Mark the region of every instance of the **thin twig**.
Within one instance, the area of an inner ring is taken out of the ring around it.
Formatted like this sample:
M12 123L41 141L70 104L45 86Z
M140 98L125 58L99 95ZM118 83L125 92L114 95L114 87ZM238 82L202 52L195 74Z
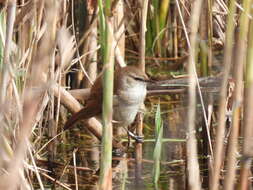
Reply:
M37 179L39 183L39 185L41 189L42 190L44 190L44 188L40 175L34 159L34 157L32 153L31 148L32 147L28 146L28 150L32 163L34 167L34 171L36 175Z
M78 149L74 149L73 154L73 159L74 169L75 183L75 189L78 190L78 179L77 175L76 162L76 153Z

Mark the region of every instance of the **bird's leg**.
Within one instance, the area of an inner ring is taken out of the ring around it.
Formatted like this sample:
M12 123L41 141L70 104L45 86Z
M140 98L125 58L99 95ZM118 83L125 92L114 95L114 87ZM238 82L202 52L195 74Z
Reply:
M123 127L127 132L129 136L133 139L138 143L143 143L144 141L144 137L143 136L139 136L133 133L129 130L124 127Z

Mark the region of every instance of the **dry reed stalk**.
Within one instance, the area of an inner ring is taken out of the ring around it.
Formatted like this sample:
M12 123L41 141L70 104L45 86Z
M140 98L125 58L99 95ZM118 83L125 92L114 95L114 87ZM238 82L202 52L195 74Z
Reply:
M246 79L245 83L244 94L244 108L243 117L244 115L243 122L243 134L244 138L242 156L241 170L240 177L240 190L244 190L248 189L248 186L250 183L249 177L252 160L253 151L252 150L252 143L253 131L252 127L253 119L251 112L253 105L252 96L253 98L253 83L252 79L253 65L253 36L249 35L249 43L247 55L246 74L245 79ZM248 34L252 34L253 30L253 24L251 20L250 23L250 30Z
M209 146L211 155L211 161L213 158L213 153L211 141L211 137L209 131L208 125L207 116L204 103L203 97L200 86L199 80L198 78L196 69L193 70L195 71L194 73L196 80L197 88L199 97L200 97L201 106L203 113L204 120L207 133L208 141ZM176 0L176 3L179 14L179 16L181 20L183 28L183 30L185 34L187 45L189 49L191 46L187 31L185 23L183 19L183 17L179 4L178 0Z
M145 71L145 59L146 39L146 29L148 6L148 0L143 0L141 6L141 23L140 38L139 43L140 41L139 55L140 53L139 62L139 68L144 71ZM135 172L136 182L139 182L139 179L141 179L142 173L142 143L136 143L135 149L136 155L136 162L135 167L136 171ZM143 114L139 113L137 117L138 117L136 131L136 135L142 137L143 135Z
M86 88L84 89L75 89L67 91L76 99L79 100L87 100L90 94L90 88Z
M54 178L43 172L39 173L44 177L50 180L51 181L53 181L51 182L60 186L65 189L69 190L73 190L70 188L65 184Z
M213 25L212 12L213 2L212 0L208 0L207 5L208 3L208 48L209 46L208 51L208 67L210 72L212 72L212 68L211 70L213 59L213 55L212 51L213 45L211 44L213 44L212 40L213 34Z
M210 182L210 186L211 190L215 190L218 189L219 185L219 180L221 168L222 163L224 159L224 153L223 155L224 145L225 128L226 118L226 110L227 92L228 80L231 68L232 57L232 53L234 37L234 29L235 25L234 20L234 16L236 9L234 0L230 1L229 11L230 9L229 14L227 20L226 41L225 39L224 61L223 77L220 94L218 116L219 114L217 130L215 141L214 162L213 168L213 172L212 177Z
M58 9L56 3L51 1L47 1L45 10L46 16L44 22L47 22L48 30L44 34L41 42L37 50L33 52L33 62L30 74L30 79L28 84L24 92L25 94L23 104L23 117L20 123L18 132L16 138L16 142L12 157L10 161L7 166L6 173L2 177L1 183L0 185L1 189L15 189L18 187L24 186L23 165L24 160L26 155L28 140L32 130L32 128L36 122L36 118L37 114L40 109L44 96L46 89L44 85L44 81L40 79L43 78L43 75L47 75L48 69L52 55L53 50L55 43L55 37L57 14ZM8 1L15 4L11 6L15 6L16 1Z
M85 76L90 83L92 84L92 80L90 78L83 65L81 56L78 48L79 48L78 40L77 39L76 35L77 35L75 27L74 15L75 11L74 6L74 0L71 0L71 14L72 28L74 36L74 40L76 47L76 52L78 60L79 65L78 66L77 80L76 78L75 83L77 83L77 86L80 86L80 81L81 83L82 76Z
M135 146L135 155L136 153L135 160L135 181L137 186L140 185L140 180L142 176L142 163L143 155L142 143L136 143ZM137 121L136 134L141 137L143 136L143 114L139 113L138 115L137 113Z
M208 29L209 31L208 24L208 3L206 0L203 4L203 8L201 12L200 19L200 40L199 44L200 48L199 59L201 60L200 63L200 68L201 76L208 76L209 72L208 67L208 50L209 48L207 43L208 37Z
M74 37L70 35L70 34L67 30L64 26L60 28L57 33L57 38L56 40L59 51L58 56L55 57L55 68L57 68L55 72L54 80L57 81L58 81L59 85L58 92L57 104L56 109L57 109L56 114L56 120L55 124L56 128L56 134L57 132L57 127L59 123L60 107L60 102L61 98L60 93L60 86L62 82L62 71L66 66L70 64L70 60L73 58L74 46ZM58 62L57 58L61 59ZM63 10L65 10L65 7L63 7ZM53 91L52 89L49 90ZM55 93L53 92L52 92L53 94Z
M60 87L60 90L61 104L63 104L70 112L75 113L79 111L82 107L82 106L74 97L70 95L68 91L61 87L57 84L56 83L52 85L51 88L53 88L54 94L58 99L58 92ZM102 135L102 127L100 123L94 118L92 118L86 121L82 121L87 124L89 125L85 125L89 131L91 131L97 138L101 139Z
M140 39L140 43L139 56L140 54L139 61L139 65L142 70L145 71L145 56L146 40L146 32L147 28L146 30L147 17L148 5L148 0L144 0L146 1L143 1L142 5L141 14L141 24Z
M189 58L188 66L189 82L189 87L188 91L189 95L189 105L187 117L188 117L188 121L187 123L188 127L187 150L187 163L188 181L189 189L194 190L200 190L201 188L200 179L200 175L198 159L197 142L195 134L196 129L195 128L196 101L196 86L197 82L196 75L196 62L195 57L196 53L197 31L198 31L200 11L201 11L202 0L196 0L193 5L192 14L190 20L191 35L190 39Z
M120 51L120 53L123 59L125 59L125 31L124 14L124 2L122 0L118 0L116 3L115 8L115 31L116 29L115 39L118 47Z
M98 45L97 38L97 27L94 26L91 31L90 36L90 40L91 42L89 46L89 51L93 52L91 53L90 53L88 57L89 63L88 70L88 74L92 82L94 82L97 77L97 52L96 50ZM91 86L90 84L89 86Z
M98 56L97 58L98 38L97 19L94 18L97 16L98 9L97 8L97 2L95 1L87 1L87 11L89 15L88 16L87 23L88 21L90 25L88 29L89 31L90 29L90 33L87 40L84 42L83 53L84 55L86 52L90 52L87 57L85 56L83 60L82 58L82 62L86 64L86 66L87 72L90 78L90 81L85 81L85 86L90 88L97 77L97 64ZM93 23L94 21L94 25Z
M6 35L4 47L3 68L2 66L1 77L0 90L1 88L0 97L0 105L2 105L3 106L6 100L7 92L8 85L11 77L10 74L11 68L12 66L10 62L10 57L11 45L13 34L13 29L15 20L16 8L16 0L9 0L7 4L7 18Z
M116 46L119 52L118 52L122 60L125 60L125 32L124 13L124 3L122 0L118 0L116 3L116 0L112 6L113 9L115 14L114 19L114 28L115 32L114 37L115 43L117 44ZM126 130L120 127L114 127L113 130L113 135L116 136L122 136L127 135ZM115 68L122 67L122 64L117 65L116 63ZM117 57L116 55L117 49L115 52L115 57ZM124 64L123 67L125 66Z
M125 59L125 22L124 4L122 0L118 0L113 2L112 9L115 13L115 24L114 26L115 30L114 40L116 44L115 55L116 60L120 67L124 67L126 66Z
M235 96L233 104L232 127L230 137L229 136L228 152L227 175L226 173L225 180L224 189L227 190L233 189L234 187L236 172L237 152L238 136L240 124L241 115L241 111L243 98L243 71L246 60L247 37L249 24L249 19L248 15L250 11L251 0L244 0L243 3L244 10L240 18L240 22L239 35L236 58L235 59L235 74L234 72L235 80L235 90L234 94Z
M199 46L200 50L199 54L200 64L200 70L199 68L202 77L205 76L209 76L211 72L212 58L212 31L212 6L210 0L203 2L203 7L201 12L200 21L200 38ZM211 176L208 171L213 172L212 171L213 152L212 148L210 131L211 117L209 109L212 109L213 103L212 99L210 95L207 96L209 97L206 96L205 110L207 111L210 116L210 117L207 117L207 121L208 121L205 126L205 130L203 130L201 134L201 138L205 139L209 139L208 140L204 140L201 148L200 151L204 155L208 157L211 152L211 156L210 158L206 160L202 160L201 166L202 164L203 166L201 169L207 169L209 170L203 173L203 175ZM203 177L203 186L201 187L206 188L209 184L209 177L205 177L204 179Z

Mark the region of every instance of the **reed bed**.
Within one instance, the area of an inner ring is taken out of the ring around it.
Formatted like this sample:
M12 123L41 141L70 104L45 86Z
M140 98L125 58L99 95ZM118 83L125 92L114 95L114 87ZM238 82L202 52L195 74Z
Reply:
M131 163L135 164L135 187L144 189L150 186L155 189L238 189L245 190L251 187L252 136L253 138L251 110L253 105L252 76L252 51L253 47L252 4L251 0L236 1L214 0L203 1L199 0L189 1L151 0L139 1L129 0L125 1L59 0L23 1L9 0L0 2L1 7L0 18L0 174L0 189L33 189L37 188L88 189L89 185L96 189L131 189ZM138 65L140 69L146 72L156 85L148 87L145 115L138 114L136 134L147 136L143 144L125 140L119 141L113 133L113 81L114 67L127 65ZM104 94L103 99L103 116L102 123L94 117L80 123L81 128L65 132L63 126L70 114L77 112L82 108L89 94L89 90L97 76L102 71L103 77ZM126 150L126 142L134 147L135 157L112 158L112 149ZM164 159L165 152L172 148L173 143L181 143L181 152L175 161ZM173 130L168 122L177 123L168 117L179 110L175 103L184 105L180 121L182 125ZM124 182L117 187L114 165L114 161L126 163L122 178ZM172 170L167 165L177 168L176 172L182 174L182 168L187 171L181 184L172 177L164 183L164 173L170 176ZM68 155L70 141L77 142L75 136L82 140L85 147L89 149L87 154L79 149L82 144L76 143ZM152 175L151 185L143 182L146 178L145 164L151 165L149 174ZM173 132L184 130L184 135L168 137L168 129ZM148 143L152 144L153 151L145 152ZM97 164L88 164L90 158L96 160ZM203 86L202 77L206 77L207 83ZM145 159L151 154L152 159ZM74 135L74 139L69 138Z

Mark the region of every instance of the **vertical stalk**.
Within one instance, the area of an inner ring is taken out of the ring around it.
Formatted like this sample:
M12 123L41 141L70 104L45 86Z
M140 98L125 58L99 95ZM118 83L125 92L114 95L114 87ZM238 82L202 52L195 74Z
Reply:
M4 46L5 42L4 41L6 34L6 22L5 24L6 18L6 14L2 11L0 14L0 32L2 36L0 39L0 57L1 55L0 64L0 69L2 68L3 60L3 59L4 53L3 55L4 50Z
M156 42L157 46L156 46L157 48L157 53L160 57L161 55L161 41L159 36L160 30L159 11L160 13L159 6L159 0L153 0L154 14L154 26L153 26L155 30L155 37L157 40L157 44Z
M159 31L158 36L159 34L158 40L159 38L158 43L160 43L161 52L161 56L165 55L165 49L167 48L161 48L161 44L165 41L164 38L165 31L164 29L168 20L167 19L168 12L170 3L170 0L162 0L160 1L159 10ZM176 22L176 18L175 16L175 20ZM176 37L175 39L177 39Z
M200 67L200 74L203 78L204 77L208 76L210 73L209 62L211 59L212 53L212 49L211 44L212 36L210 36L211 25L210 16L212 16L210 12L212 12L210 3L211 4L210 0L203 2L203 5L200 18L200 27L199 31L200 31L199 53ZM211 144L211 141L209 141L210 137L210 127L206 126L204 130L202 130L201 135L200 133L202 139L206 139L201 144L200 153L201 151L203 155L208 156L210 152L213 157L213 155L210 144ZM209 157L209 159L205 159L201 160L201 170L205 170L202 175L209 176L208 171L205 169L209 168L211 170L207 170L212 172L212 157ZM206 103L204 108L208 113L208 107L213 105L212 104L211 96L206 94L204 98ZM204 179L203 177L202 187L206 189L209 183L209 177L205 177ZM203 124L205 125L204 121Z
M146 26L147 18L148 4L148 0L143 0L142 3L141 21L142 25L141 23L140 47L139 51L140 53L139 66L141 70L145 71L145 58L146 40ZM137 143L135 148L136 152L136 171L135 175L137 180L135 181L138 182L139 182L138 178L139 180L141 178L142 164L142 145L141 143ZM137 127L136 132L138 136L143 136L143 115L139 114L138 115L138 123Z
M213 31L212 16L212 12L213 0L208 0L208 27L208 67L209 75L212 71L211 69L212 65L212 43Z
M140 40L140 47L139 51L140 55L140 60L139 65L142 70L145 71L145 57L146 41L146 28L147 18L148 4L148 0L143 0L141 16L142 19Z
M88 45L88 50L90 51L92 51L92 53L88 55L88 59L89 63L87 70L88 70L87 73L88 74L90 78L91 82L93 82L96 80L97 76L97 53L96 49L98 45L97 42L97 32L98 34L97 27L97 19L93 21L92 22L94 11L97 16L97 6L93 5L92 6L92 2L86 2L88 3L90 8L87 8L88 14L89 14L88 19L90 23L93 22L95 23L93 24L91 24L90 27L90 33L89 37L88 42L90 42ZM88 80L86 86L91 87L92 85L92 83L91 84ZM86 49L84 47L83 52L84 54L86 50L87 51L87 49Z
M10 56L10 52L11 44L13 33L13 29L15 20L16 10L16 0L10 0L9 2L8 0L7 11L7 18L6 35L4 51L3 63L2 68L1 74L0 89L1 89L0 96L0 105L2 105L4 104L7 91L8 81L10 78L9 70L11 66L11 65L9 62Z
M233 189L235 180L236 164L236 156L238 136L239 128L240 124L241 106L243 97L242 93L243 87L243 69L245 61L246 49L246 44L248 31L249 17L247 16L249 13L251 2L251 0L244 0L243 2L243 6L244 10L240 18L240 24L238 46L238 50L236 55L235 70L235 80L236 78L235 85L235 99L233 103L232 129L231 132L229 140L228 155L227 174L225 178L225 184L224 189L227 190Z
M115 10L115 11L117 14L115 20L116 30L117 28L116 34L116 38L118 46L120 50L120 53L124 60L125 56L125 40L126 42L125 35L125 31L124 14L124 1L122 0L118 0Z
M121 57L120 59L125 60L125 31L124 12L124 4L123 0L118 0L117 5L116 3L114 11L115 15L114 19L115 19L114 23L115 35L115 40L117 44L117 48L120 56L118 58ZM126 130L125 130L121 127L115 127L113 130L113 134L117 136L126 135L127 135ZM115 56L117 61L119 62L117 58L117 54L117 50L116 49ZM114 66L117 68L117 66L123 66L120 64L118 64Z
M103 7L102 0L99 1L99 3L100 31L102 52L104 64L103 85L103 103L102 110L103 108L102 121L103 125L102 140L102 149L101 158L100 169L99 190L108 190L112 189L112 170L111 166L112 158L112 125L111 120L112 122L113 104L113 82L114 60L114 54L113 41L114 39L113 34L112 19L110 9L111 11L111 4L110 0L105 0L105 8L103 12Z
M203 0L197 0L194 2L190 23L191 30L190 45L190 50L188 67L189 79L189 87L188 91L189 95L189 105L187 117L188 117L188 123L187 121L188 128L187 151L187 155L188 177L189 177L188 181L189 189L192 190L199 190L201 189L200 180L199 165L198 161L197 144L195 133L195 125L196 103L196 86L197 80L195 76L196 76L196 68L195 70L196 65L195 54L196 56L196 51L197 33L199 25L199 18L201 9L202 1Z
M219 185L219 180L222 161L224 160L223 153L224 146L223 148L224 136L225 129L226 115L226 98L228 79L231 67L232 55L233 44L234 38L234 26L235 28L234 19L234 15L236 10L235 1L236 0L232 0L230 1L229 10L230 10L228 15L227 22L226 38L225 42L224 63L224 71L219 101L219 115L217 131L215 142L214 160L213 173L210 186L211 190L215 190L218 189Z
M160 165L162 149L163 131L163 121L161 116L160 103L157 106L157 108L155 116L155 146L153 156L154 163L153 170L153 181L155 185L158 185L158 181L160 176L160 169L161 171Z
M253 77L252 79L253 73L253 34L252 36L253 28L253 24L250 20L249 43L247 55L246 74L245 80L246 79L244 93L244 124L244 132L243 155L240 179L240 189L243 190L247 189L249 181L248 176L250 172L250 168L252 159L253 152L251 146L252 148L252 141L253 131L252 127L253 119L251 112L253 105L252 96L253 98Z
M162 0L161 2L159 14L159 18L160 24L159 23L160 29L160 31L163 30L166 24L167 20L166 18L167 18L169 8L170 2L170 0ZM163 36L162 34L161 36Z
M200 41L199 45L200 51L199 55L200 57L200 70L201 76L208 76L208 68L207 64L208 57L207 52L208 46L207 48L208 30L208 3L206 0L203 4L200 19L200 30L199 28L200 34Z

